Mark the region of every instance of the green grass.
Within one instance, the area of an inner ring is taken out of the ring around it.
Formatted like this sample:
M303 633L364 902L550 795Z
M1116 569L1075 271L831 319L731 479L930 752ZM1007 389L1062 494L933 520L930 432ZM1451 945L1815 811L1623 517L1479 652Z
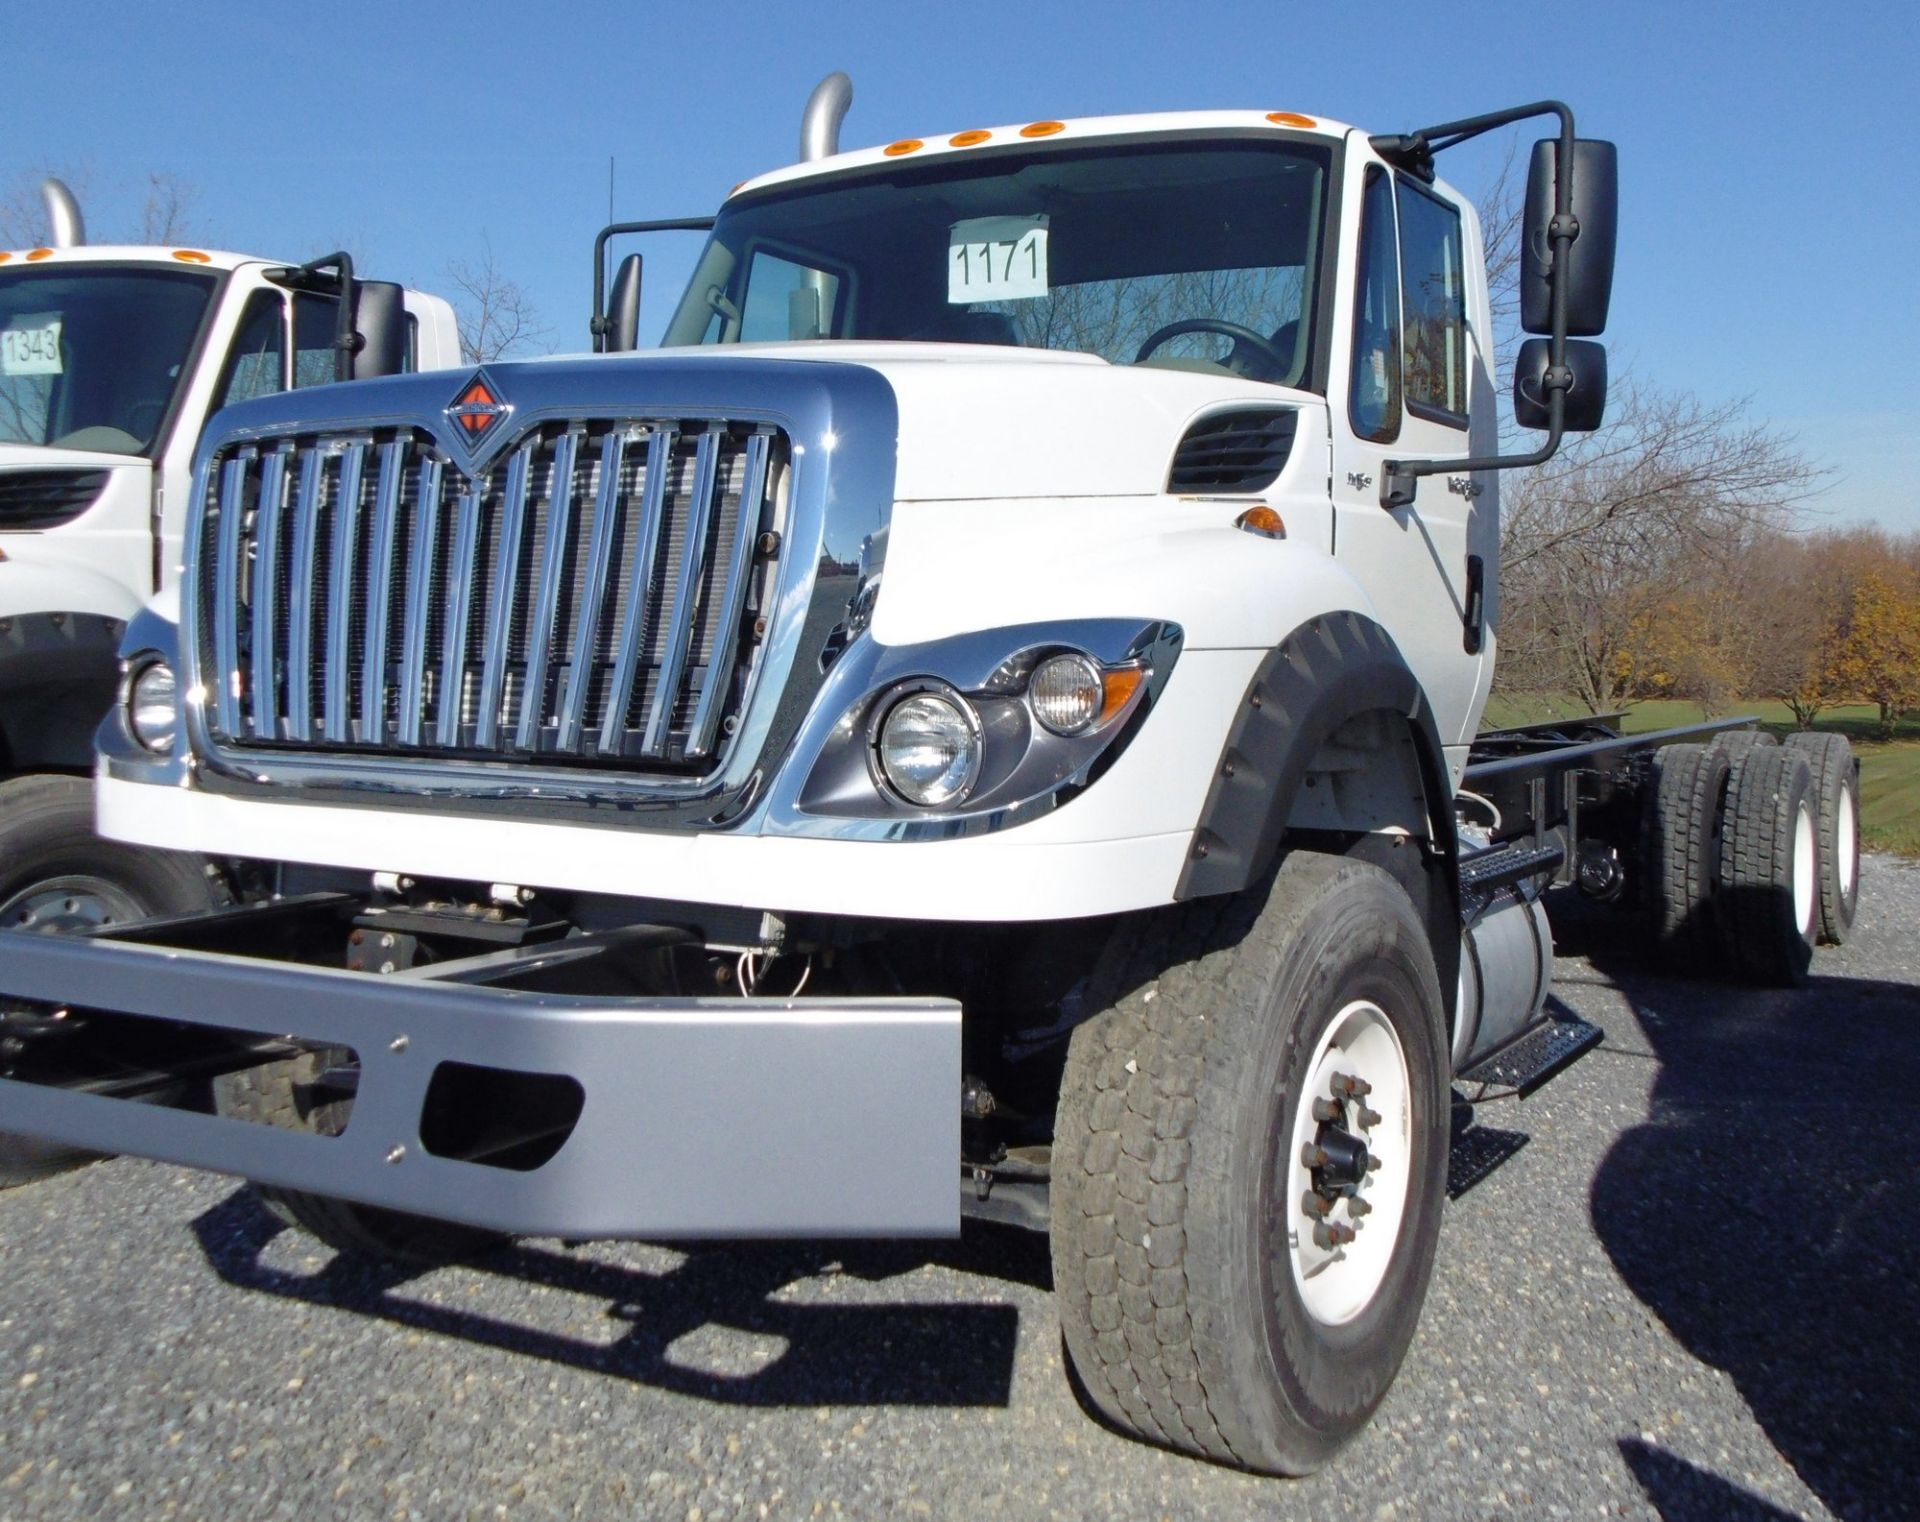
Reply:
M1869 705L1848 705L1821 712L1814 728L1847 734L1861 759L1861 815L1863 847L1920 859L1920 713L1902 715L1891 743L1878 740L1878 710ZM1757 716L1764 727L1783 736L1795 728L1791 713L1782 703L1764 702L1733 704L1724 715L1706 715L1697 703L1662 700L1628 704L1621 728L1628 733L1646 733L1699 723L1708 717ZM1488 728L1580 714L1582 706L1567 699L1501 695L1490 701L1484 723Z

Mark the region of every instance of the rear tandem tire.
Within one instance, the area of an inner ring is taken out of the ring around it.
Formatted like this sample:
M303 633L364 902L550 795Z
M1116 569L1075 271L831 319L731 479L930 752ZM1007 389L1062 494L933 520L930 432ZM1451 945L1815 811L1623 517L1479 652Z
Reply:
M1101 1010L1073 1033L1055 1125L1051 1242L1056 1294L1066 1347L1089 1398L1113 1422L1150 1441L1256 1471L1301 1475L1320 1467L1366 1424L1396 1375L1414 1333L1434 1262L1445 1191L1449 1121L1446 1013L1425 931L1403 889L1369 863L1294 852L1262 888L1130 919L1117 928L1088 988L1088 1007ZM1357 1186L1374 1207L1363 1220L1338 1189L1327 1220L1358 1230L1351 1250L1316 1247L1304 1200L1330 1181L1322 1170L1300 1191L1302 1135L1314 1144L1359 1140L1383 1165ZM1330 1127L1302 1107L1333 1098L1344 1076L1368 1078L1372 1121L1354 1099Z
M1719 953L1713 918L1727 782L1731 766L1730 751L1716 744L1679 743L1662 747L1653 754L1644 836L1646 896L1655 944L1664 960L1676 970L1699 972Z
M1821 857L1820 890L1822 941L1836 945L1844 944L1851 934L1857 910L1859 883L1859 801L1858 762L1845 735L1803 732L1788 737L1787 746L1805 755L1812 769L1817 806Z
M1751 979L1780 987L1804 982L1821 925L1818 808L1812 771L1803 752L1794 747L1753 748L1735 763L1727 787L1726 819L1720 849L1718 912L1728 964Z
M285 1223L300 1228L337 1251L363 1257L428 1266L468 1259L499 1244L504 1238L485 1230L305 1192L254 1184L255 1193L270 1212ZM338 1136L345 1128L351 1102L317 1087L326 1068L351 1058L346 1048L312 1052L219 1077L213 1082L215 1107L220 1115L291 1130Z
M0 784L0 923L12 929L68 933L99 925L214 908L221 899L201 859L178 853L149 850L103 839L95 833L92 785L86 778L50 774L23 776ZM0 1189L31 1182L96 1159L100 1153L0 1132Z

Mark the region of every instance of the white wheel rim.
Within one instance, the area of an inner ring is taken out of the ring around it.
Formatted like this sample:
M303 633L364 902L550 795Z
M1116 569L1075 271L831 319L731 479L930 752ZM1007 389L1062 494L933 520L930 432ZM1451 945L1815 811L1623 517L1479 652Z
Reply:
M1817 910L1817 864L1816 829L1811 806L1803 800L1797 809L1794 827L1792 877L1796 924L1803 934L1812 934Z
M1857 875L1859 848L1853 792L1850 786L1842 785L1836 812L1836 841L1835 845L1839 890L1843 899L1852 896Z
M1289 1254L1295 1286L1308 1313L1321 1324L1340 1325L1358 1316L1374 1299L1390 1265L1407 1208L1412 1164L1411 1084L1403 1047L1389 1019L1378 1005L1362 999L1343 1008L1324 1033L1307 1068L1287 1160ZM1346 1129L1362 1140L1378 1167L1367 1173L1355 1192L1370 1210L1354 1214L1349 1196L1341 1195L1326 1214L1311 1213L1304 1202L1316 1190L1316 1175L1304 1158L1324 1128L1313 1112L1314 1100L1337 1099L1332 1082L1337 1077L1362 1079L1371 1089L1362 1099L1346 1101ZM1328 1247L1315 1241L1315 1228L1322 1225L1351 1227L1353 1241ZM1363 1107L1379 1117L1370 1127L1359 1122Z

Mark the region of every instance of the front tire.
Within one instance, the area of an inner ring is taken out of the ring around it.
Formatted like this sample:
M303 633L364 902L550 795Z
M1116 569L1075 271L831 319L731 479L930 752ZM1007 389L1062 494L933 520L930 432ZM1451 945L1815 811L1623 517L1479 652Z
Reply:
M88 779L59 775L31 775L0 783L0 927L44 933L77 933L103 926L213 908L220 901L214 882L198 857L135 847L104 839L95 834L92 786ZM100 1154L36 1139L0 1133L0 1189L27 1183L91 1160Z
M1061 1093L1054 1146L1052 1247L1056 1290L1067 1348L1090 1398L1111 1420L1153 1442L1262 1472L1304 1474L1321 1466L1366 1424L1395 1377L1413 1335L1434 1262L1445 1185L1449 1110L1445 1009L1425 931L1403 889L1376 866L1298 852L1284 859L1264 890L1186 905L1119 928L1088 990L1098 1014L1074 1032ZM1361 1142L1358 1184L1306 1166L1301 1138L1323 1141L1352 1163L1350 1141ZM1372 1086L1363 1099L1340 1100L1337 1082L1356 1076ZM1319 1246L1315 1226L1348 1227L1352 1241ZM1307 1211L1306 1193L1333 1201L1325 1213ZM1339 1111L1339 1122L1316 1120L1315 1101Z

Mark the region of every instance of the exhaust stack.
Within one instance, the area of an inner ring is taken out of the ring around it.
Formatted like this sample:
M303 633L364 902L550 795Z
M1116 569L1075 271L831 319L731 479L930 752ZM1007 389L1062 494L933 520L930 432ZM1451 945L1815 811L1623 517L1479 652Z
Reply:
M850 78L844 71L835 71L820 81L811 94L804 109L800 140L800 155L803 162L825 158L839 152L839 129L852 103L854 89Z
M51 246L58 248L83 246L86 240L83 216L75 198L65 183L58 178L49 177L42 181L41 189L49 224Z

